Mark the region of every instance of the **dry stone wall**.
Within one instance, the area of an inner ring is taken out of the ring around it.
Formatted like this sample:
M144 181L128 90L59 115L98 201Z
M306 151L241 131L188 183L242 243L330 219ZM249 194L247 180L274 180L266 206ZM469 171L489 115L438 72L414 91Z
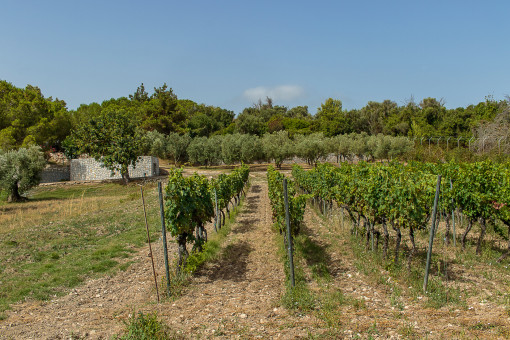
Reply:
M50 183L64 181L70 181L70 170L69 166L55 165L48 165L43 170L41 174L41 183Z
M101 166L101 163L92 158L86 158L84 159L75 159L71 160L70 171L70 181L77 181L100 180L117 179L121 178L120 172L116 171L113 175L111 171ZM159 175L159 158L148 156L141 156L135 167L130 166L128 170L131 178L139 178L157 176Z

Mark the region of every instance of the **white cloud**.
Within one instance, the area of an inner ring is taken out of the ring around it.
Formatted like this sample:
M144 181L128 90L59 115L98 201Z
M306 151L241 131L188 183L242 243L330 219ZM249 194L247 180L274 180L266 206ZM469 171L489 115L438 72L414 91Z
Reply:
M302 87L295 85L280 85L282 86L271 87L273 88L261 86L245 90L242 97L256 103L260 99L264 101L266 97L270 97L274 102L281 101L292 101L299 98L303 97L305 93L304 89Z

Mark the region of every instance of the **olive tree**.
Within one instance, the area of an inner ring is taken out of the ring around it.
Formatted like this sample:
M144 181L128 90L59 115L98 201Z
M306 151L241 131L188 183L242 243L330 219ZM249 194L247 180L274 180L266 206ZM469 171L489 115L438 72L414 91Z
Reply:
M180 135L180 134L174 132L169 134L166 138L167 141L166 146L166 151L167 157L172 158L176 166L181 163L184 162L187 156L187 149L192 139L189 134Z
M295 135L295 151L298 157L305 159L309 165L316 165L319 159L327 157L328 151L329 146L327 141L322 132L314 133L306 136L302 135Z
M210 137L211 138L203 137L196 137L192 140L187 149L188 157L189 161L194 164L203 165L207 166L212 165L219 163L221 156L221 142L218 137L220 136Z
M259 137L255 135L243 134L240 138L240 143L241 161L245 163L251 163L256 160L260 160L263 156L262 145Z
M5 152L0 150L0 188L8 192L8 202L17 202L25 199L20 195L25 193L31 188L39 184L42 171L46 163L43 152L39 146L32 146L28 148L22 148Z
M278 131L271 134L267 133L262 137L262 144L263 150L265 155L268 160L274 160L276 167L280 170L283 161L289 158L293 155L292 144L287 131L281 130L283 131Z
M241 134L236 133L231 135L226 135L222 137L221 148L221 155L222 159L225 164L233 164L241 160Z

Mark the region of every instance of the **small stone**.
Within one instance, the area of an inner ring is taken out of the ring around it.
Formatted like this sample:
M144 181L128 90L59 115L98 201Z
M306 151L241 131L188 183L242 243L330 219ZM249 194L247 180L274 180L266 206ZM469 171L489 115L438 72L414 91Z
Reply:
M240 313L240 318L244 319L247 318L247 315L243 313L241 315Z

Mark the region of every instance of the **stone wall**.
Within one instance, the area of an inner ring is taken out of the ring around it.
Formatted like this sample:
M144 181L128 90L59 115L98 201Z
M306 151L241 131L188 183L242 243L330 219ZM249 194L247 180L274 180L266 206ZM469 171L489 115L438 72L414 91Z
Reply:
M101 163L92 158L86 158L82 159L75 159L71 160L70 180L73 181L98 180L121 179L120 172L117 171L112 175L111 171L101 166ZM141 156L134 169L131 165L128 169L131 178L139 178L157 176L159 175L159 158L148 156Z
M48 164L41 174L41 183L50 183L64 181L70 181L70 170L69 166L56 165Z

